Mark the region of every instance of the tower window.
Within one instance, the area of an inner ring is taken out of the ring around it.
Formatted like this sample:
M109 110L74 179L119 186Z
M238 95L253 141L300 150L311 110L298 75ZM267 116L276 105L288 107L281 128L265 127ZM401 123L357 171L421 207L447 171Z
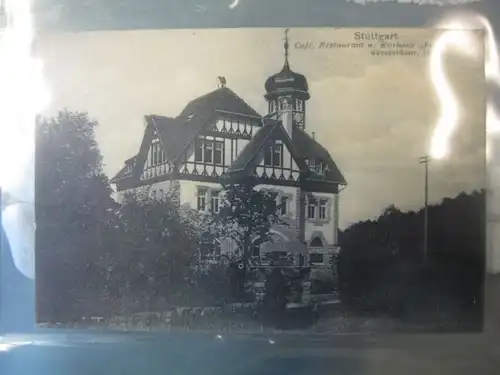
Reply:
M276 112L276 102L273 100L269 102L269 113L273 113Z
M303 100L299 99L296 99L296 104L295 109L299 111L303 111L304 105L304 104Z

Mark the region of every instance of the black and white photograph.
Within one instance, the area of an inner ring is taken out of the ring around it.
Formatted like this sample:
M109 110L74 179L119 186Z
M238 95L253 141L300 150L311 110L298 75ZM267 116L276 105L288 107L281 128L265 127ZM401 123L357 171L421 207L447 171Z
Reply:
M481 332L483 321L483 283L485 254L486 114L483 33L476 30L307 28L244 28L226 29L154 30L38 34L36 53L43 62L43 72L50 95L50 104L37 120L35 167L37 325L45 327L139 331L192 331L222 333L301 332L324 335L344 333L402 333ZM467 52L456 48L455 39L470 41Z

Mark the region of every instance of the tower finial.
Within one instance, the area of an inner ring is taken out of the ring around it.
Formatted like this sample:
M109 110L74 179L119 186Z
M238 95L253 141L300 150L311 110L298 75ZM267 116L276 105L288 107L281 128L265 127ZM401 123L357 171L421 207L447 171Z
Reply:
M285 41L284 45L285 53L285 65L288 66L289 64L288 58L289 54L289 39L288 37L289 29L288 27L285 31Z

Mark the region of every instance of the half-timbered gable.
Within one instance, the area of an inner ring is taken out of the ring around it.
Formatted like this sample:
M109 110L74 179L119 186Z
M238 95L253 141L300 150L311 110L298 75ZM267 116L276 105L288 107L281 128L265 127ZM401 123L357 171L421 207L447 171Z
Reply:
M274 122L263 127L249 143L228 170L229 175L235 178L250 178L254 179L256 184L264 184L290 186L297 186L301 178L304 178L309 172L307 166L299 156L295 150L287 133L279 122Z

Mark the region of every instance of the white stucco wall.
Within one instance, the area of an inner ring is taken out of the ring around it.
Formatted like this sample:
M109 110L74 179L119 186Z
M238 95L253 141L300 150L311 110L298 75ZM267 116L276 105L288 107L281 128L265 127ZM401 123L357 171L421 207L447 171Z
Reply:
M192 209L196 209L197 205L197 192L199 187L202 187L210 189L218 190L222 188L221 184L206 182L201 182L184 180L180 180L179 183L180 203L181 207L187 205Z
M335 200L338 199L337 194L323 193L312 193L313 197L317 199L328 199L327 214L328 220L324 222L314 221L307 219L307 199L306 202L306 207L305 212L306 216L305 227L305 238L308 243L311 241L314 232L322 232L324 239L327 243L324 245L332 245L336 243L336 229L338 224L338 220L335 207L336 207Z

